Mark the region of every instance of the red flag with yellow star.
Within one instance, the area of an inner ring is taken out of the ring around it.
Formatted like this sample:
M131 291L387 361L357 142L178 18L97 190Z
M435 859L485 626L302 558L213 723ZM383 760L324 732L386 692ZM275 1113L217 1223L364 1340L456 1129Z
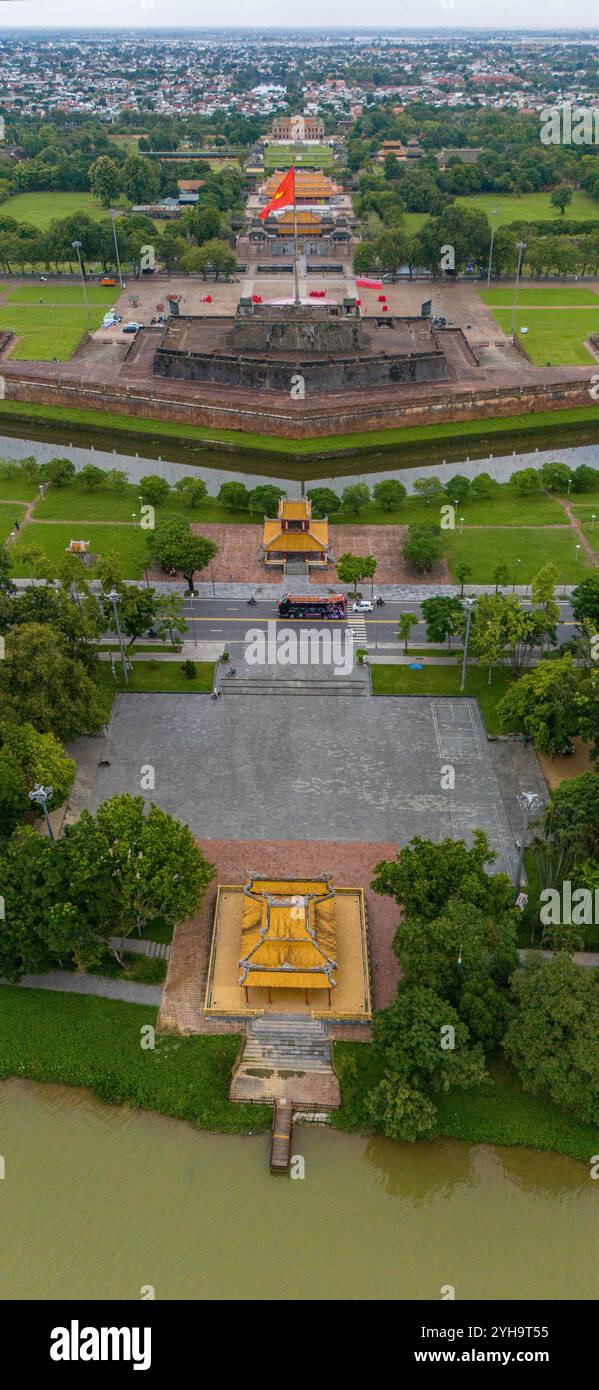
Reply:
M259 217L263 220L268 216L270 212L295 203L295 168L293 167L287 171L270 200L260 212Z

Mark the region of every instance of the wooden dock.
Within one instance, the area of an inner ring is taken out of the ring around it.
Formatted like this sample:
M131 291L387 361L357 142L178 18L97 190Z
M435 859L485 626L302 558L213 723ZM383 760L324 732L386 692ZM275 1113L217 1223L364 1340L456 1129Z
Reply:
M271 1172L288 1172L290 1164L293 1115L293 1109L291 1104L284 1101L276 1101L274 1107L272 1128L270 1168Z

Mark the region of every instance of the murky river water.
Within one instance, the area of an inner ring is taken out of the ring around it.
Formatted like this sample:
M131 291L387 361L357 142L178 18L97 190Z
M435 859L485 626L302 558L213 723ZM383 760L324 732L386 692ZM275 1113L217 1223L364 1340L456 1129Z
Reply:
M457 1299L596 1299L599 1295L597 1188L585 1167L559 1156L518 1149L474 1147L448 1140L416 1146L340 1133L321 1127L296 1126L293 1148L305 1161L304 1179L269 1176L269 1136L240 1137L211 1135L165 1117L103 1105L84 1091L14 1080L0 1083L0 1150L5 1160L5 1178L0 1183L0 1297L34 1299L80 1298L139 1299L142 1286L152 1285L158 1299L391 1299L440 1300L442 1285L453 1284Z

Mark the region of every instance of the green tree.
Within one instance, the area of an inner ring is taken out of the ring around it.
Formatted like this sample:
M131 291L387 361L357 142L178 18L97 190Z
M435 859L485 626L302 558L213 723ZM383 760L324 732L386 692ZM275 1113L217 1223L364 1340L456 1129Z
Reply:
M48 804L50 810L63 804L69 794L76 771L76 764L66 753L52 733L41 733L29 723L4 723L0 724L0 834L9 836L17 824L32 808L27 795L36 783L52 787L53 794Z
M108 207L117 199L120 187L118 164L107 156L100 156L88 169L91 193L101 202L103 207Z
M424 502L428 506L441 501L445 497L444 489L438 477L433 476L416 479L414 483L414 492L421 497Z
M44 476L56 487L61 487L66 485L71 482L76 473L75 466L68 458L56 458L49 461L44 467Z
M571 656L566 656L557 660L543 661L520 677L508 690L497 705L497 713L503 730L518 730L530 733L539 751L556 754L563 752L570 739L579 732L580 714L576 699L580 684L580 674L573 665Z
M573 614L579 627L586 618L596 625L599 624L599 571L595 571L575 587L572 592L571 599ZM599 631L599 626L595 628Z
M374 866L372 888L377 893L390 896L401 906L406 920L427 921L439 917L451 899L456 898L483 911L501 913L511 909L513 902L513 888L505 874L490 874L485 870L495 862L496 854L490 849L487 835L477 828L474 832L474 844L469 848L463 840L445 839L439 843L415 837L399 851L394 861L380 861Z
M444 491L449 500L462 506L469 498L471 489L471 484L469 479L463 475L455 474L444 486Z
M189 523L179 516L164 518L146 537L152 557L166 570L172 569L181 573L187 581L189 592L194 593L193 577L195 572L200 571L206 567L218 552L218 548L215 543L205 537L196 535L192 531Z
M402 556L406 566L419 572L430 572L439 561L441 557L443 549L438 527L419 525L412 525L407 529L402 548Z
M152 588L128 585L122 587L118 610L119 624L122 632L129 637L129 651L133 648L135 641L144 635L153 620L157 604L156 591ZM106 598L103 603L106 625L113 631L118 631L112 603Z
M508 566L501 564L494 569L493 580L495 584L495 592L498 593L500 587L506 585L509 581L510 576Z
M573 190L564 184L560 185L551 192L550 199L551 204L558 209L563 217L566 208L572 200L573 196Z
M410 612L403 612L400 616L397 636L399 641L404 641L404 654L406 654L408 649L408 644L411 628L419 623L416 615Z
M422 614L426 623L427 642L438 644L446 641L451 649L451 637L459 632L463 621L463 610L462 605L457 597L432 596L421 603Z
M331 488L325 487L315 487L307 491L307 496L312 503L316 513L322 517L327 517L339 511L341 504L339 496Z
M437 1091L478 1085L485 1077L484 1055L479 1045L471 1046L468 1031L454 1008L431 988L425 985L409 985L401 983L395 999L386 1009L373 1017L373 1040L376 1051L383 1053L385 1064L392 1073L410 1083ZM454 1029L453 1046L442 1046L448 1028Z
M518 964L515 912L511 909L502 913L482 910L468 902L453 897L444 907L439 916L429 920L404 919L399 923L394 940L394 950L401 963L402 977L408 984L424 984L452 1002L459 1011L462 992L466 982L493 980L499 985L506 986L509 978Z
M172 645L185 634L187 623L184 614L184 600L179 594L169 593L156 598L154 613L154 624L161 639L166 641L167 635Z
M389 1138L413 1142L418 1139L433 1137L437 1127L437 1113L435 1105L418 1087L412 1086L389 1070L367 1096L365 1102L365 1112L374 1129Z
M472 498L481 499L486 499L492 496L498 490L499 484L487 472L481 472L472 481L470 487L470 494Z
M14 592L15 587L11 577L11 559L8 547L4 544L0 546L0 595L7 595Z
M347 551L336 563L337 574L342 583L353 583L356 593L358 580L369 577L373 577L376 567L376 560L371 556L356 556Z
M472 571L471 566L463 561L459 561L455 568L456 578L461 585L460 592L460 597L463 597L464 591L464 583L470 578Z
M343 512L359 512L370 502L370 489L364 484L358 483L346 486L343 491L341 499L341 508Z
M121 173L121 188L126 197L134 204L152 203L158 194L160 183L160 176L157 163L140 156L131 154L124 163Z
M207 495L207 488L205 482L197 476L187 476L178 480L175 485L175 489L181 496L185 504L191 509L201 506L206 501Z
M53 568L51 561L42 546L35 544L20 544L18 548L18 561L20 570L25 572L29 577L48 580L52 578Z
M105 483L107 490L115 493L118 495L124 495L129 486L127 475L123 470L117 469L109 469L105 475Z
M397 480L393 479L385 479L375 484L373 490L373 496L376 504L384 510L389 511L396 509L406 497L407 494L405 486Z
M268 517L276 517L278 513L279 500L286 495L283 490L271 484L264 484L257 487L249 493L249 508L251 513L256 512Z
M244 511L248 509L250 495L244 484L236 481L229 481L222 484L219 490L217 501L222 505L233 511Z
M510 484L512 484L520 495L525 496L532 495L541 490L541 481L540 474L535 468L526 468L521 470L517 470L510 476Z
M66 655L64 635L49 626L33 623L17 626L7 635L5 660L0 663L0 691L3 712L7 718L31 723L41 732L51 732L62 741L69 742L82 733L96 733L102 726L105 718L103 706L97 687L87 674L81 662Z
M169 498L171 491L169 483L163 478L157 475L146 475L139 481L139 490L144 502L155 507L165 502Z
M596 1122L599 1087L599 972L578 966L564 953L550 960L528 957L526 967L516 972L511 983L515 1013L504 1038L504 1051L513 1062L524 1090L547 1095L556 1104L570 1110L582 1120L591 1123Z
M105 484L106 475L102 469L92 464L87 464L81 469L77 475L77 483L84 487L87 491L91 492L96 491Z

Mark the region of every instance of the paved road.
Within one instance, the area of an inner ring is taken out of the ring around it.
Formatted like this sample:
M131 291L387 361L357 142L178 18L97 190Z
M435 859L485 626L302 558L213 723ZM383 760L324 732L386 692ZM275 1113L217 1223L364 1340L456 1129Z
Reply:
M76 974L65 971L51 971L40 975L24 975L19 982L20 987L42 989L92 995L159 1007L162 996L162 986L151 986L83 973Z

